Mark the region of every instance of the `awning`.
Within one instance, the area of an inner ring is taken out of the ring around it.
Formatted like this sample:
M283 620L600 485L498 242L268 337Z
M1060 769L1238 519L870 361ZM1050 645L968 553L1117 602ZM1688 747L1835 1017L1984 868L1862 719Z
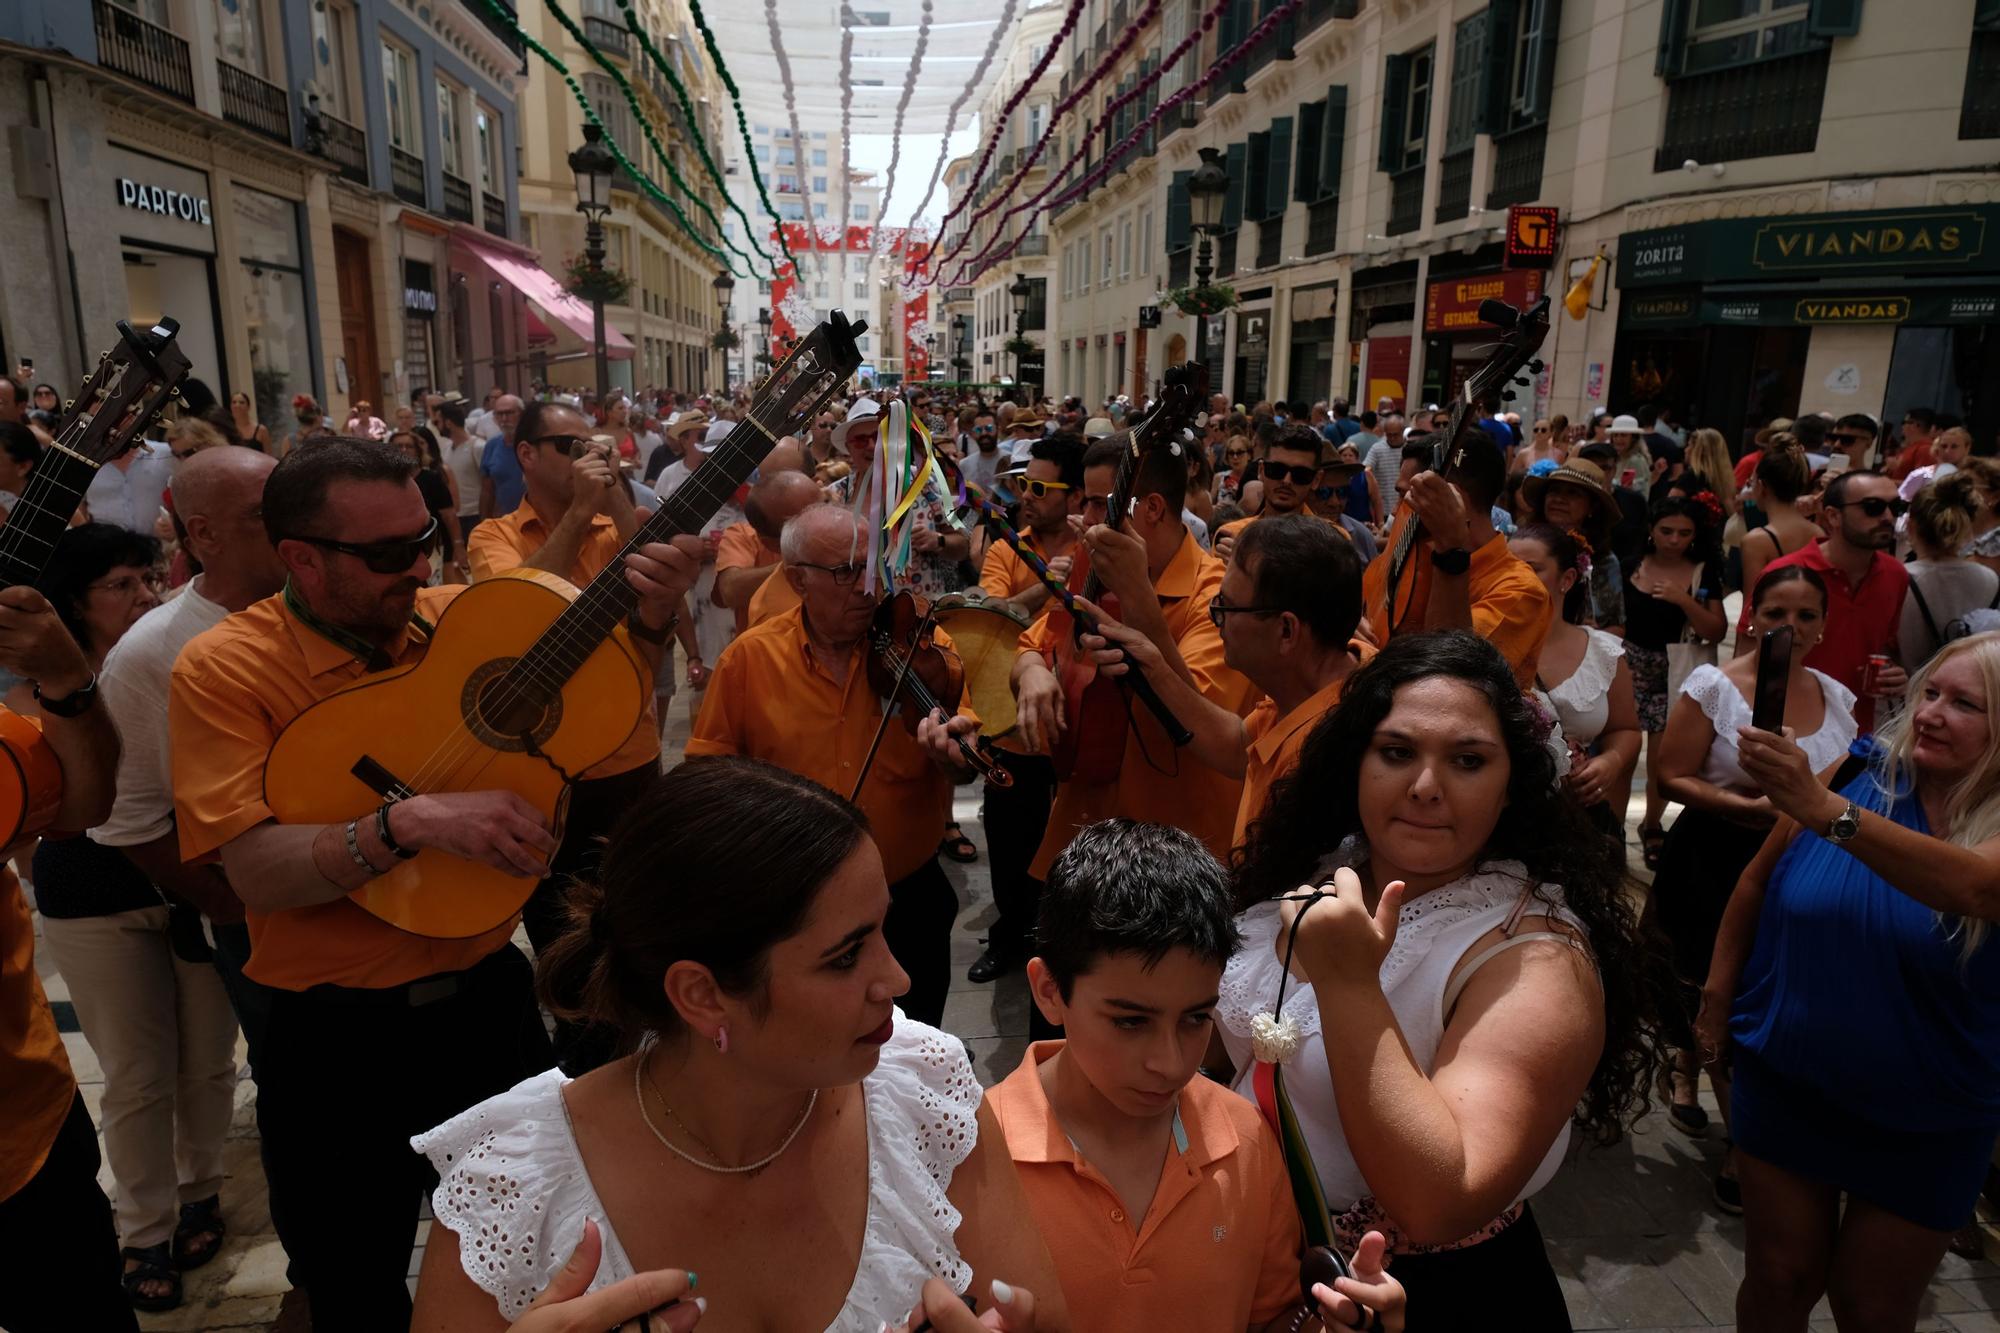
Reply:
M551 318L576 335L588 346L592 341L592 312L589 305L564 290L555 279L534 263L516 258L498 250L461 238L464 244L500 277L520 292ZM623 334L607 324L604 336L609 359L628 360L634 356L633 346Z

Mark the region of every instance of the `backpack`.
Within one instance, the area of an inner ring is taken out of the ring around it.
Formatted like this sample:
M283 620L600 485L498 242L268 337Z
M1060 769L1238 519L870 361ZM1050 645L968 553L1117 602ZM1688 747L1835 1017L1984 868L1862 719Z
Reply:
M1919 612L1938 646L1977 634L2000 629L2000 592L1996 592L1993 601L1985 608L1974 609L1952 620L1940 631L1930 608L1917 582L1913 579L1909 584L1909 594L1915 598Z

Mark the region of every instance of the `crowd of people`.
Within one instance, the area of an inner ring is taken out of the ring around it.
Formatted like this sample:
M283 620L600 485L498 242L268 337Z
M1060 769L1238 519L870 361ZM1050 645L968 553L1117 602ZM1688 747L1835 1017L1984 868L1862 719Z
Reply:
M996 401L969 389L857 385L772 442L747 418L752 394L429 393L334 420L303 396L284 435L200 389L164 434L101 469L36 585L0 590L7 710L36 720L46 821L0 881L0 1327L120 1329L183 1300L183 1277L225 1246L223 1149L245 1040L273 1224L315 1329L1033 1329L1568 1328L1533 1203L1577 1144L1613 1142L1658 1094L1680 1133L1711 1135L1704 1074L1730 1141L1714 1202L1746 1220L1740 1328L1800 1330L1823 1295L1843 1330L1912 1327L1927 1282L1987 1187L2000 1126L2000 966L1985 949L2000 890L2000 467L1959 425L1913 410L1893 435L1864 415L1770 421L1740 448L1657 407L1582 421L1410 405L1208 401L1171 429L1144 402ZM477 781L396 790L348 821L285 820L264 778L282 734L329 695L428 659L465 587L509 576L622 587L632 609L607 641L642 700L618 749L572 775L560 815ZM1014 1072L984 1090L944 1020L959 897L941 862L985 859L997 912L968 980L1025 972L1035 1038ZM365 889L416 856L461 858L535 884L518 916L460 939L411 934L364 908ZM53 390L0 379L0 504L21 494L62 407ZM35 977L30 900L105 1079L94 1125ZM925 426L935 460L886 515L876 471L900 422ZM936 653L965 685L896 720L917 654ZM653 520L687 486L712 514L693 532ZM757 468L714 484L717 452L756 435ZM413 1300L405 1279L421 1199L435 1215ZM898 591L921 594L919 638L889 642ZM984 847L953 819L954 793L978 783ZM683 689L690 731L677 761L661 740ZM1752 725L1777 680L1783 722ZM97 1186L99 1127L117 1204Z

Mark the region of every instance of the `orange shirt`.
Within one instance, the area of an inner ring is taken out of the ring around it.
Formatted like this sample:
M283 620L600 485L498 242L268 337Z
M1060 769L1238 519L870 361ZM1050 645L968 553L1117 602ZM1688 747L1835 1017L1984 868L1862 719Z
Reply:
M176 661L170 686L169 717L174 746L173 785L181 854L189 862L214 860L221 846L274 817L264 798L264 763L283 728L310 706L367 674L364 662L295 619L279 593L227 618L192 641ZM324 983L360 988L385 988L437 973L467 969L508 942L513 920L483 935L462 940L434 940L399 931L344 898L309 907L246 915L254 952L244 972L265 985L293 991ZM419 589L415 611L433 625L461 586ZM398 667L421 660L429 638L413 626L388 653Z
M1244 845L1249 824L1261 815L1274 782L1296 767L1301 749L1317 723L1336 706L1348 678L1344 677L1324 687L1280 719L1275 702L1267 696L1261 699L1245 719L1245 732L1249 743L1246 756L1246 772L1232 839L1233 848Z
M1227 538L1232 539L1240 535L1243 530L1261 518L1269 515L1269 510L1226 523L1211 535L1211 545L1217 544ZM1308 507L1295 512L1311 517L1316 517L1330 524L1339 535L1351 542L1352 538L1343 525L1337 521L1315 513Z
M524 566L547 542L550 530L526 500L508 515L482 522L467 540L468 568L473 581L480 582ZM653 693L646 693L643 713L617 752L580 775L583 780L618 775L648 765L658 766L660 748ZM573 567L559 573L577 588L583 588L620 556L625 544L609 515L596 514Z
M1510 553L1505 536L1497 534L1472 552L1467 578L1473 631L1493 643L1513 669L1522 689L1532 688L1544 638L1556 611L1539 579L1528 566ZM1393 544L1393 534L1363 574L1363 605L1376 636L1385 640L1393 633L1386 607L1387 568ZM1413 553L1396 601L1404 610L1402 633L1413 632L1422 625L1432 573L1426 553L1420 549Z
M1032 587L1042 586L1040 578L1005 541L995 539L989 546L982 563L980 585L989 599L1004 601ZM1004 736L990 742L995 748L1012 754L1023 755L1030 753L1017 727ZM1045 615L1049 607L1056 604L1052 598L1044 602L1038 616ZM1039 549L1031 533L1026 539L1032 547Z
M851 791L882 717L881 702L868 686L862 649L857 645L845 683L836 682L813 656L800 610L794 608L736 637L717 663L686 747L685 756L732 754L760 758L820 783L844 797ZM935 856L950 814L953 782L928 756L899 717L890 719L857 802L868 817L891 884L909 875ZM950 652L950 638L939 629L937 643ZM962 705L960 715L974 716Z
M1243 780L1220 773L1176 748L1146 707L1134 699L1119 776L1112 783L1061 782L1045 835L1029 873L1045 879L1049 866L1081 827L1115 816L1168 824L1194 833L1220 858L1226 858ZM1246 713L1258 693L1247 679L1225 665L1221 637L1209 618L1209 604L1225 575L1224 563L1201 550L1191 535L1184 535L1182 545L1154 583L1166 623L1200 693L1238 715ZM1052 664L1060 635L1046 615L1022 635L1021 649L1039 653Z
M77 1086L59 1032L34 965L34 934L29 909L11 865L0 865L0 1202L12 1197L40 1171L73 1104Z
M1032 1043L1017 1070L987 1093L1034 1218L1054 1260L1074 1327L1100 1333L1254 1329L1292 1310L1299 1302L1298 1261L1304 1242L1280 1145L1251 1102L1201 1076L1193 1078L1180 1095L1177 1128L1144 1220L1135 1228L1118 1193L1091 1163L1080 1157L1054 1114L1039 1067L1064 1047L1062 1041Z
M717 590L720 586L720 575L728 570L776 566L781 559L781 552L776 544L768 542L748 522L732 524L722 532L714 563ZM735 608L736 629L739 634L751 624L748 600L744 604ZM718 597L715 604L722 605Z
M800 596L788 580L781 565L772 569L747 604L746 628L758 626L800 605Z

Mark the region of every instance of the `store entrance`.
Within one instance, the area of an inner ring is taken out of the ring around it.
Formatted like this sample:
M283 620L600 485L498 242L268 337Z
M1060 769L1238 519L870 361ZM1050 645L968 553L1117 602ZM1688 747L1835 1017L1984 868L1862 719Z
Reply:
M334 229L336 277L341 321L342 355L347 374L346 392L350 401L365 400L382 409L387 405L376 396L381 382L376 341L367 241L351 232Z
M230 391L224 377L217 344L218 302L212 257L150 246L127 240L122 246L129 319L136 327L150 327L164 315L177 320L181 328L176 343L191 363L192 377L205 383L226 403Z

